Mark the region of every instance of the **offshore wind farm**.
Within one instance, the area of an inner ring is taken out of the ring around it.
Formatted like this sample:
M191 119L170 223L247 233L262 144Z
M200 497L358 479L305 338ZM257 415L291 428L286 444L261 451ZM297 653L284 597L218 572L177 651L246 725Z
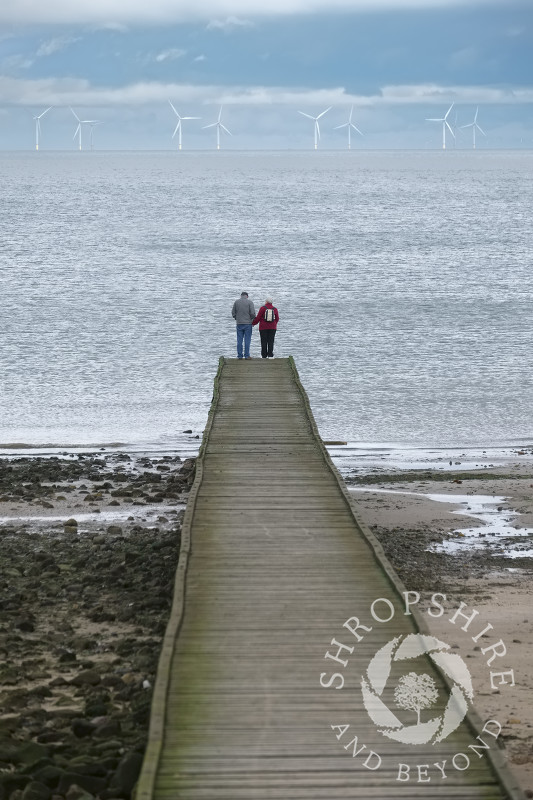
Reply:
M441 127L440 146L438 137L427 134L418 149L435 149L450 150L450 141L455 149L479 149L479 133L484 137L484 149L500 147L481 126L478 120L480 109L478 104L473 113L466 106L460 109L453 101L441 117L424 117L425 122L438 123ZM298 109L297 113L312 122L312 136L309 149L342 149L334 132L344 130L346 134L345 149L396 149L379 145L379 130L372 131L372 117L366 112L367 127L366 134L354 123L355 108L352 103L347 118L335 125L333 117L329 125L325 125L325 116L331 112L339 117L343 109L330 106L316 114ZM169 98L168 103L176 121L168 140L177 145L178 152L185 148L183 132L185 122L189 128L188 145L194 149L223 149L225 137L236 137L232 149L241 149L243 139L252 135L242 124L233 133L222 120L223 113L228 114L221 103L216 120L205 125L193 124L202 122L202 115L188 113L183 115ZM77 123L72 139L73 145L78 151L95 149L95 128L106 123L116 129L119 123L112 119L112 109L105 109L107 119L81 118L73 107L68 106ZM49 105L42 111L33 115L34 127L34 147L36 151L44 149L69 149L57 141L57 126L53 142L45 126L49 127L53 116L63 109L58 106ZM280 124L276 131L276 145L272 147L259 147L259 149L308 149L303 139L297 148L290 145L290 137L294 132L294 126L286 126L286 132ZM208 138L202 138L202 131L215 130L214 144L210 146ZM109 143L101 138L100 149L108 149ZM454 119L451 125L451 112L455 109ZM234 115L238 112L235 108L228 111ZM460 116L470 121L461 123ZM88 137L82 134L87 128L89 132ZM256 149L246 144L243 149ZM168 149L162 145L152 149ZM420 131L424 121L420 118ZM282 119L287 122L287 112ZM122 149L113 145L110 149ZM262 112L259 106L257 116ZM359 116L364 112L359 108Z

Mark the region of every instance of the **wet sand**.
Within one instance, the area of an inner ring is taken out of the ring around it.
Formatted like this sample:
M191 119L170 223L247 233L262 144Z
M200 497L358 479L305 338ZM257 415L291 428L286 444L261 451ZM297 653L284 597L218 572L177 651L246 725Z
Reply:
M433 592L442 592L447 596L446 611L440 618L423 615L433 634L444 639L462 655L466 655L475 686L474 708L482 719L495 718L502 724L502 738L508 763L528 796L533 796L533 626L532 590L533 586L533 470L530 464L519 463L481 472L476 475L450 472L433 481L429 475L406 472L372 477L372 485L365 485L366 477L348 480L357 502L360 516L377 536L409 591L417 591L421 594L420 609L427 609ZM510 685L512 680L496 689L492 688L487 663L490 653L482 654L483 640L472 642L472 634L490 622L495 636L502 638L507 650L500 669L513 669L515 685ZM462 601L470 613L475 609L479 612L469 630L463 631L461 617L451 626L450 618Z

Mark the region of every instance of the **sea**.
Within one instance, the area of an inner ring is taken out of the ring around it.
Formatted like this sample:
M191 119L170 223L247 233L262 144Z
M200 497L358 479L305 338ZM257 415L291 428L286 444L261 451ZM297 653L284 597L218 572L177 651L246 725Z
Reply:
M0 453L43 448L118 447L141 450L194 450L205 425L219 356L236 356L232 303L245 290L258 308L269 294L280 313L275 356L293 355L323 439L346 441L351 453L393 452L413 462L423 453L467 449L469 453L524 447L533 443L533 151L354 151L215 152L0 152L0 318ZM260 356L259 335L254 329L252 355Z

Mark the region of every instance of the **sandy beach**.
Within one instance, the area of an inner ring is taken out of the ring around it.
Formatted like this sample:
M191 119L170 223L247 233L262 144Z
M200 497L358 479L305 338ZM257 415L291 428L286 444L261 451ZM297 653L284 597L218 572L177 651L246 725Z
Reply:
M445 593L450 610L465 602L469 611L478 610L477 621L492 625L507 647L506 665L514 671L514 684L491 689L486 660L481 652L482 640L473 645L470 631L462 631L460 623L450 627L448 613L438 618L423 616L434 635L441 636L466 657L476 688L474 706L481 719L494 718L501 723L505 758L527 795L533 797L533 677L531 661L533 649L533 616L531 602L533 583L533 471L529 463L515 463L474 473L449 472L431 475L413 471L347 480L358 504L360 517L377 536L408 591L417 591L421 594L420 610L427 609L433 592Z
M79 800L129 798L139 770L145 745L152 687L170 603L179 547L181 522L195 463L169 455L150 457L137 454L99 452L48 457L0 458L0 608L0 800L20 800L23 790L31 783L33 800ZM475 709L480 716L501 721L505 756L529 797L533 795L533 680L530 667L533 639L531 546L533 522L532 465L519 462L474 473L396 471L390 474L350 476L346 480L356 499L360 518L373 530L409 591L421 593L420 610L426 609L434 592L446 594L450 608L463 601L503 635L516 685L490 689L481 640L474 647L469 633L454 625L452 638L446 616L429 620L432 632L466 655L476 688Z

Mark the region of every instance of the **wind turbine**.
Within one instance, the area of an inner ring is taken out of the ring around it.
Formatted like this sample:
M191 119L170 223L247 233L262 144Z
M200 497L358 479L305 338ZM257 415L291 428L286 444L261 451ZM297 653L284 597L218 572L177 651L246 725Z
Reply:
M353 129L362 136L363 136L362 132L352 123L353 107L352 105L349 117L348 122L341 125L335 127L334 129L341 129L347 126L348 132L348 149L351 150L351 129Z
M93 138L94 128L98 125L103 124L103 121L92 120L90 121L85 121L90 127L90 149L92 152L93 148Z
M459 127L458 124L458 112L457 107L455 110L453 127L452 128L454 135L454 149L456 149L457 145L457 132Z
M182 148L182 120L197 120L202 118L194 117L183 117L179 114L174 106L170 100L168 101L178 120L177 124L172 135L172 140L178 132L178 149L181 150Z
M71 106L70 109L78 123L78 125L75 131L73 138L74 140L78 135L78 142L79 150L82 150L82 124L88 124L92 126L99 124L99 121L93 120L82 120L77 116ZM92 127L91 129L91 149L92 147Z
M482 129L477 122L479 107L477 107L476 110L473 122L465 125L461 126L461 128L467 128L472 127L473 149L476 149L476 129L480 131L482 135L486 136L485 132Z
M217 121L214 123L204 126L203 125L203 129L211 128L212 127L216 127L217 131L217 150L220 150L220 131L221 129L228 134L232 135L230 131L225 127L221 121L222 109L221 105Z
M448 110L443 118L426 118L426 121L442 122L443 149L446 149L446 126L455 140L455 135L452 129L447 120L448 115L453 107L454 103L452 103Z
M49 107L39 115L33 117L35 124L35 131L36 141L35 148L37 152L39 148L39 138L41 130L40 125L40 121L43 116L50 110L53 106Z
M328 107L325 111L321 112L316 118L302 111L297 112L304 116L313 120L315 124L314 127L314 149L317 150L318 148L318 142L320 138L320 130L318 120L328 112L332 107Z

